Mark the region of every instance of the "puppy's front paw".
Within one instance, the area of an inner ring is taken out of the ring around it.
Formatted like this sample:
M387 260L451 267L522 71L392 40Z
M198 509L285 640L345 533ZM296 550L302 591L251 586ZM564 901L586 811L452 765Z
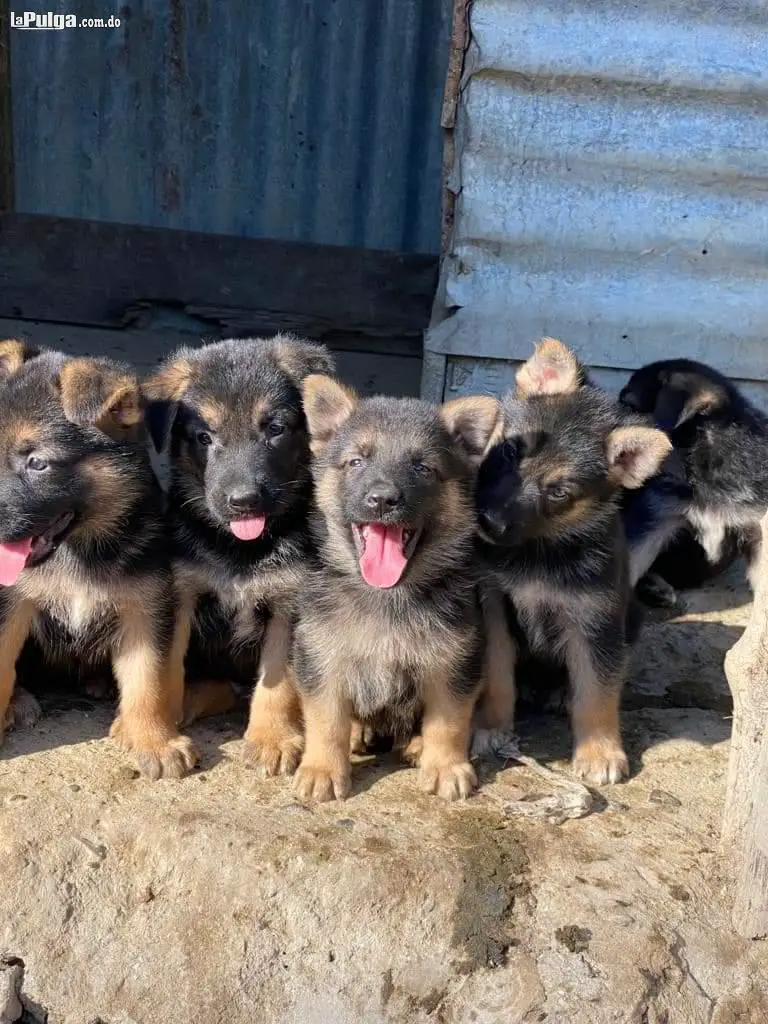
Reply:
M629 776L629 767L626 755L618 742L611 739L596 739L579 744L574 751L573 768L576 776L588 783L599 786L620 781Z
M42 715L42 709L36 698L30 693L22 688L16 687L6 713L4 726L9 729L32 728L38 722Z
M415 767L419 767L423 750L423 740L421 735L414 735L403 750L402 755L405 761Z
M294 782L295 789L299 797L304 800L314 800L318 802L329 801L333 799L342 800L348 796L351 788L350 771L348 767L344 768L339 767L335 768L324 765L315 765L302 763L297 771Z
M192 742L188 737L168 731L153 731L128 728L122 715L118 715L112 725L109 736L123 749L131 753L138 769L141 774L153 780L164 778L182 778L194 768L198 761L198 754Z
M434 762L426 761L422 755L419 777L419 785L426 792L437 795L448 801L467 798L474 791L478 783L476 774L472 766L468 761L449 764L441 764Z
M281 726L273 725L268 726L250 727L244 736L243 758L246 766L260 770L265 776L291 775L295 772L301 758L303 747L303 735L290 725L286 724Z

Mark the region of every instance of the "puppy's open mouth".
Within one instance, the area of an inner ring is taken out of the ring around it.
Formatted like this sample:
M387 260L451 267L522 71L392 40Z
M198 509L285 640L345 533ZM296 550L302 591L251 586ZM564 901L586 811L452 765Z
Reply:
M17 541L8 542L0 544L0 586L14 586L23 570L40 564L54 552L63 539L74 519L74 512L66 512L55 519L44 533Z
M391 588L399 582L417 545L422 533L421 529L400 524L391 525L380 523L352 523L352 534L358 556L361 574L364 580L371 586L381 589Z

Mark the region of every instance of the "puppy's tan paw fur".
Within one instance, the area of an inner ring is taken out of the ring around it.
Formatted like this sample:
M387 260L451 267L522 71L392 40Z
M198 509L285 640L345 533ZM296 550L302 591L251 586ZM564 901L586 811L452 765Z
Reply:
M629 767L627 758L620 744L612 739L597 739L582 743L574 750L573 769L577 777L593 785L599 786L618 782L629 776Z
M118 714L110 730L110 737L123 749L131 753L137 768L141 774L153 780L164 778L181 778L190 772L198 762L198 754L192 742L188 737L162 729L128 729L122 716Z
M435 794L448 801L452 801L469 797L477 786L478 782L474 769L468 761L456 763L442 763L426 761L422 755L419 774L419 786L427 793Z
M302 733L287 724L280 726L274 724L249 728L244 738L243 757L245 764L249 767L259 769L265 776L292 775L296 770L302 755L304 743Z
M351 788L350 769L346 768L302 763L296 774L294 782L295 790L301 799L323 802L335 799L342 800L348 796Z

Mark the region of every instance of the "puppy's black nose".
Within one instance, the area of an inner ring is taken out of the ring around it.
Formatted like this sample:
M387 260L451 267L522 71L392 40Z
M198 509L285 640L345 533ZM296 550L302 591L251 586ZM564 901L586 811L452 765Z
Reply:
M379 515L384 515L391 512L403 503L403 493L392 482L378 481L371 486L365 497L365 504L371 511Z
M506 520L502 512L498 510L489 509L485 509L478 512L478 519L481 527L485 533L491 537L501 537L506 532L507 526Z
M259 506L261 499L261 495L256 491L243 489L231 492L227 497L227 504L233 510L240 511L253 510Z

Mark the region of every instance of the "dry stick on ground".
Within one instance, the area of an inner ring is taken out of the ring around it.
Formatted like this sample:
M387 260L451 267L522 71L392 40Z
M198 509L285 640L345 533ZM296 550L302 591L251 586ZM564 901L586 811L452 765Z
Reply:
M762 551L752 614L743 635L726 655L725 672L734 699L734 710L723 833L723 845L735 868L736 890L733 917L734 928L745 938L768 937L768 514L761 523Z

